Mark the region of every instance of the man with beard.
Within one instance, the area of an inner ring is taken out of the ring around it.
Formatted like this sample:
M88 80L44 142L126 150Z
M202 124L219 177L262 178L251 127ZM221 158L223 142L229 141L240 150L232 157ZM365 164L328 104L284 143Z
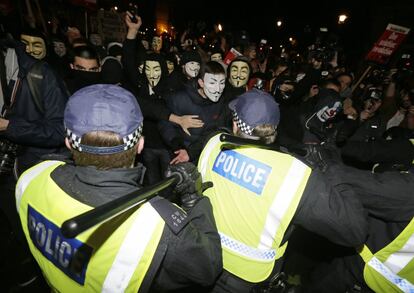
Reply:
M96 52L92 47L86 46L80 46L73 49L71 53L71 61L70 66L71 70L70 75L66 80L66 84L69 92L72 94L81 88L91 85L96 84L100 82L100 74L101 68L99 62L98 56Z
M197 87L189 83L186 84L184 89L172 95L167 98L167 104L171 111L178 115L197 115L204 122L204 126L200 128L193 128L187 134L172 123L161 121L160 128L164 140L173 151L176 156L169 164L173 164L190 161L195 162L197 161L202 148L201 142L203 141L202 137L207 135L219 127L224 126L223 116L223 101L221 97L225 87L225 72L222 66L218 62L210 61L204 67L197 81Z

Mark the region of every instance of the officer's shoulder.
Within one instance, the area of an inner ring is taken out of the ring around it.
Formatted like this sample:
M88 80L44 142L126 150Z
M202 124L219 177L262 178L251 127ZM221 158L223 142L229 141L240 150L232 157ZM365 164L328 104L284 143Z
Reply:
M166 199L159 196L156 196L149 201L151 205L158 213L172 232L177 235L187 224L189 220L187 213L179 207Z

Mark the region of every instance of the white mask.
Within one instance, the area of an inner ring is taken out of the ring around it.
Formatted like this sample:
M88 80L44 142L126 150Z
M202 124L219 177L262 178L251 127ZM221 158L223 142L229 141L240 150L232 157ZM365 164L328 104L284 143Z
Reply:
M186 75L192 78L198 76L200 69L200 63L194 61L190 61L190 62L185 63L184 67Z
M249 65L246 62L242 61L236 61L231 64L230 71L229 81L231 85L237 88L242 87L246 85L249 79L250 71Z
M54 51L57 56L62 57L65 55L66 55L66 47L64 43L59 41L53 41L53 47Z
M224 74L216 74L206 73L204 76L203 81L204 87L203 85L203 90L204 94L208 97L208 99L214 102L217 102L220 98L224 90L225 86L225 80L226 78Z
M160 80L162 71L161 68L160 63L157 61L151 61L149 60L145 62L145 73L149 83L151 87L155 87L158 83Z

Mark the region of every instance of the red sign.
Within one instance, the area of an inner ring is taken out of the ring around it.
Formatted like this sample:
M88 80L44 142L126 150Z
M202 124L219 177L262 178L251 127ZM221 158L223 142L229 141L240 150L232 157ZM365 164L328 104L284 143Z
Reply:
M235 49L233 48L232 47L228 53L227 53L223 62L227 65L229 65L231 62L233 60L239 56L242 56L242 54Z
M392 24L388 24L387 28L380 38L374 45L373 47L366 57L366 60L374 62L381 64L386 64L389 60L392 54L396 51L408 34L411 29L404 27Z

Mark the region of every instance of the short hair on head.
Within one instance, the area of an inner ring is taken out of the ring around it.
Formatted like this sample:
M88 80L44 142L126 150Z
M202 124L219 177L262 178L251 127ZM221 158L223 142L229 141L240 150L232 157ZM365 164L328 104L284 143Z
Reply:
M90 60L92 60L96 59L98 62L99 64L99 60L98 55L95 49L89 46L80 46L72 49L70 55L71 59L70 57L71 62L74 62L75 57L78 57Z
M201 80L204 76L204 75L208 73L213 74L224 74L225 76L225 70L223 66L219 63L215 61L209 61L202 66L200 72L199 77Z
M319 87L323 88L327 88L329 85L333 85L339 88L341 87L341 85L339 81L337 79L333 78L331 78L323 80L319 83Z
M100 170L105 170L117 168L129 168L134 164L136 155L136 149L135 147L119 153L105 155L86 153L88 152L79 152L78 150L72 149L73 158L77 166L93 166ZM85 133L82 137L82 143L90 146L107 147L116 146L122 144L123 142L122 138L114 132L110 131L92 131L94 132Z
M277 127L273 125L269 124L262 124L255 127L251 135L245 134L247 133L242 132L240 128L237 129L236 136L237 136L250 139L258 140L265 144L271 144L275 142L277 134Z

